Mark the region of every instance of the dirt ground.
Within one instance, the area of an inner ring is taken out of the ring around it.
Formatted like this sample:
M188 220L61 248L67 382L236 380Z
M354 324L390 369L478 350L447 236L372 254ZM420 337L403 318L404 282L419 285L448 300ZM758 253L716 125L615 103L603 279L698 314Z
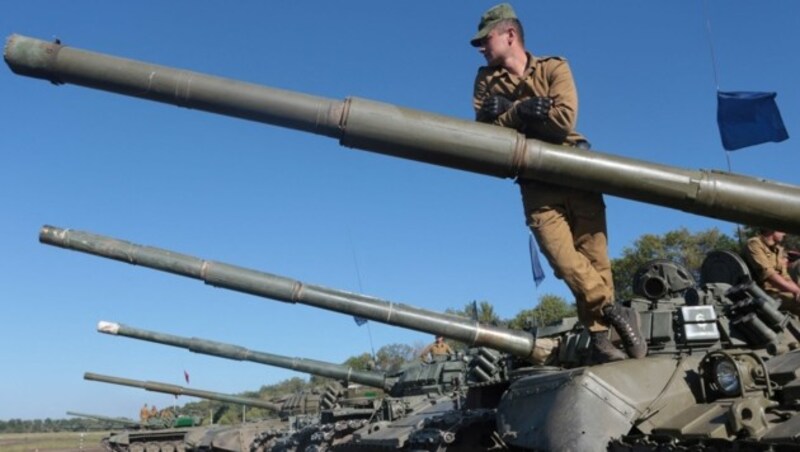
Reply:
M69 432L62 432L60 433L11 434L0 434L0 451L7 452L102 452L106 451L100 444L101 439L106 433L93 432L84 434L81 438L81 433Z

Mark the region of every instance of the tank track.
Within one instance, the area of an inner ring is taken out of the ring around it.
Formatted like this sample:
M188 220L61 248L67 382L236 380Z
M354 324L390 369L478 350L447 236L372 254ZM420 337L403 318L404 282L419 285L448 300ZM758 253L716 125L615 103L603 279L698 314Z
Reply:
M493 438L489 433L494 427L494 410L482 409L451 413L426 419L417 431L413 432L402 450L427 451L435 451L440 452L449 450L470 451L507 450L498 438ZM340 421L330 424L313 424L288 437L279 437L264 435L255 441L250 451L297 452L318 452L329 451L344 452L389 451L398 449L373 443L361 444L352 440L352 433L367 425L367 419ZM492 444L485 444L487 440Z
M416 431L411 433L406 442L405 446L402 450L440 452L450 451L471 452L497 450L505 450L498 438L494 438L490 433L494 431L495 419L495 409L476 409L474 410L454 411L446 414L425 419ZM391 451L398 449L387 445L383 446L371 442L364 444L352 441L346 441L333 446L329 450L339 452Z
M735 440L706 438L700 439L680 439L672 437L649 435L639 435L635 436L625 436L609 443L608 452L660 452L687 451L698 452L702 451L715 452L784 452L800 450L800 444L791 445L771 444L752 439L733 439Z
M105 449L110 452L185 452L185 447L183 443L179 441L152 441L136 443L129 446L113 446L105 441L101 443Z
M272 451L277 452L322 451L331 450L338 441L346 441L353 432L366 425L368 421L364 419L357 420L344 420L333 423L317 423L309 425L289 436L277 434L261 434L250 447L251 452Z

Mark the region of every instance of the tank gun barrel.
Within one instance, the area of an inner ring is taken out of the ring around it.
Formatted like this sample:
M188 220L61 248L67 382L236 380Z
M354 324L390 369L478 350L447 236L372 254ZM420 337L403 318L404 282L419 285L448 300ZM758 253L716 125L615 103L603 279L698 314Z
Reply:
M157 392L173 395L183 395L196 397L204 399L269 409L275 411L280 411L282 405L263 400L220 393L183 387L176 385L158 382L137 380L110 376L87 372L83 375L85 380L95 381L144 389L148 391Z
M106 416L76 412L71 411L67 411L66 414L72 416L81 417L109 422L126 425L139 427L141 423L133 419L125 418L121 418Z
M44 226L40 232L40 242L69 249L201 280L210 285L290 303L299 303L337 312L353 315L391 325L443 336L475 346L484 346L525 358L532 357L535 343L533 336L525 332L483 324L457 316L439 313L350 292L306 284L293 279L219 262L204 260L191 256L80 231Z
M100 321L96 330L103 333L122 336L183 348L193 352L241 361L248 361L346 381L383 389L389 389L389 382L382 373L374 372L358 371L346 366L308 359L289 357L251 350L239 346L197 338L189 338L135 328L127 325L117 323Z
M48 80L56 84L68 83L299 130L338 139L343 146L499 177L530 179L591 190L725 220L777 229L800 234L800 187L729 173L704 170L689 170L596 152L590 152L529 139L510 129L443 116L353 97L339 101L90 52L15 34L7 39L4 56L11 70L17 74Z

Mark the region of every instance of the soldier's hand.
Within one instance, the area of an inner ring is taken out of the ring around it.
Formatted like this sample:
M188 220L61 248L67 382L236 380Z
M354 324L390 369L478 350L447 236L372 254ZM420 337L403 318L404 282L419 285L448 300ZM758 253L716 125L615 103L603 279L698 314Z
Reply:
M517 107L517 112L522 119L526 121L547 119L549 111L552 106L552 99L545 97L532 97L519 103Z
M512 103L509 99L499 95L495 95L487 98L483 103L481 107L480 114L483 118L489 121L493 121L502 114L504 113L511 107Z

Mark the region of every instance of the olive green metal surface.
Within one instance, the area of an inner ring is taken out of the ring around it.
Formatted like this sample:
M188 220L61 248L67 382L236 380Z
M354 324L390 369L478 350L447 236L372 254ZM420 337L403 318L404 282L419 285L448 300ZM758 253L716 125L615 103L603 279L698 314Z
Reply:
M377 388L386 389L387 381L382 373L374 372L358 371L346 366L308 359L289 357L262 352L250 350L240 346L196 338L189 338L135 328L127 325L117 323L101 321L96 329L101 333L123 336L183 348L193 352L242 361L247 361L279 367L349 382L353 382Z
M56 84L69 83L314 133L339 139L344 146L500 177L531 179L591 190L725 220L800 233L800 187L729 173L701 170L694 171L591 151L585 151L526 138L513 130L356 98L339 101L90 52L19 35L12 35L7 39L4 56L9 67L17 74L48 80Z
M383 323L443 336L476 346L484 346L526 358L532 356L535 340L530 333L480 323L457 316L439 313L349 292L305 284L297 280L223 263L211 261L152 247L147 247L116 239L86 232L44 226L40 232L40 241L44 243L202 280L208 284L286 302L306 304L328 310L357 316Z
M111 376L109 376L88 372L84 374L84 379L88 380L139 388L154 392L158 392L167 394L192 396L205 399L238 404L247 406L264 408L276 411L281 410L281 405L263 400L237 396L207 391L188 388L170 384L150 381L143 381Z

